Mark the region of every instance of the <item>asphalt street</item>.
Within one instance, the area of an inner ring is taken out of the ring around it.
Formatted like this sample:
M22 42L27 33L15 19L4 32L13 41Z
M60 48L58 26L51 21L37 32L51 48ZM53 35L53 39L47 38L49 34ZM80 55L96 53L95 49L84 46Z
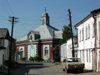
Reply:
M13 75L100 75L100 73L88 71L86 70L85 69L83 73L76 72L68 73L67 73L63 71L62 70L62 66L60 65L54 65L51 63L45 63L42 65L31 65L33 64L29 65L25 65L18 69L19 70L13 71Z

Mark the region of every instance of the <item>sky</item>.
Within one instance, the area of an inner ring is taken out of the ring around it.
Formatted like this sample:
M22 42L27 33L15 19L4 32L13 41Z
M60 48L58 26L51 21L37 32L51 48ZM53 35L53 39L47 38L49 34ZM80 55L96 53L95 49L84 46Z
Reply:
M41 22L41 19L40 21L43 12L45 11L45 7L46 9L46 10L50 17L50 25L60 30L62 30L64 25L68 25L69 23L68 10L70 7L71 11L72 20L73 30L74 34L75 32L74 25L80 21L88 15L91 11L95 9L99 9L100 7L100 0L0 0L0 28L8 28L10 34L11 32L11 23L7 20L10 20L10 18L8 18L14 16L18 18L17 21L19 22L15 23L14 28L14 38L18 39L22 37L28 33L29 31L33 30L39 26L40 26Z

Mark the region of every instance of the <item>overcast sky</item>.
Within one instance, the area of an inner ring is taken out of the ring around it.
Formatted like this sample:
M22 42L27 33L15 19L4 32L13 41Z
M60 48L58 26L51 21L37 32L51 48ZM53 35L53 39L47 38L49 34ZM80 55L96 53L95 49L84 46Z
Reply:
M33 30L41 24L40 17L41 19L42 12L43 14L45 7L50 17L50 25L55 27L60 30L62 30L63 26L64 25L68 25L69 21L68 20L68 10L70 7L72 14L72 22L73 26L85 17L89 14L92 10L100 8L100 0L0 0L0 28L8 28L10 33L11 29L11 23L7 21L9 20L8 16L13 16L17 17L19 22L15 24L14 29L14 36L15 38L19 38L23 36L29 32L31 30Z

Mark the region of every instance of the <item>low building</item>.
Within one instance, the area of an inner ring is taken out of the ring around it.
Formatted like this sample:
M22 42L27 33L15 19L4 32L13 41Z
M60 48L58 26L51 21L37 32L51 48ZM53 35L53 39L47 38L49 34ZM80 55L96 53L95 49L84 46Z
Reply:
M0 28L0 65L2 65L6 63L6 61L10 60L9 59L9 54L10 48L11 46L10 45L11 41L10 43L11 38L9 34L9 32L7 28ZM14 59L15 47L15 39L13 39L13 45L11 53L11 60L13 63Z
M62 63L63 59L68 58L72 58L72 38L71 40L70 38L66 43L62 44L60 48L60 51L61 55L60 53L61 57L61 61ZM75 37L73 40L74 40L74 52L76 58L78 56L77 51L77 39Z
M62 31L59 30L55 28L50 25L49 16L47 12L46 11L42 14L41 21L41 25L35 29L30 31L30 32L23 37L18 40L17 39L16 46L17 46L16 53L16 61L21 61L23 57L24 58L25 58L28 62L30 57L40 56L42 59L47 60L53 60L53 58L52 47L60 41L58 40L62 38Z

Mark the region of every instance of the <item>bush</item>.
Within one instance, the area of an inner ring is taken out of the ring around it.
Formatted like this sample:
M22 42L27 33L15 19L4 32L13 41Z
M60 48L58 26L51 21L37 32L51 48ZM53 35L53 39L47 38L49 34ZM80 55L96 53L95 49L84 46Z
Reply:
M26 61L26 58L24 57L23 56L22 61Z
M32 57L30 56L29 60L32 61L34 61L34 57Z
M34 59L34 61L43 61L43 60L40 56L36 56L32 59Z

